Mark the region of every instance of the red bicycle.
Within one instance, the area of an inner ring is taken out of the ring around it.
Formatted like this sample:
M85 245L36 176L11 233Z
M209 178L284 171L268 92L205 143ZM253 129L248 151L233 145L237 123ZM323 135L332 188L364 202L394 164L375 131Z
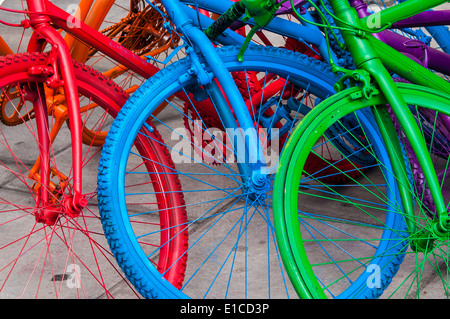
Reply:
M120 43L73 17L47 0L28 0L28 11L14 11L27 14L27 18L17 27L31 27L33 31L26 53L5 56L0 58L0 81L2 109L0 131L0 230L2 234L0 241L0 296L4 298L31 297L100 297L114 297L118 287L124 287L137 296L132 287L128 285L107 246L99 219L96 196L96 178L99 158L98 137L105 134L111 121L128 98L128 94L108 77L81 62L73 62L69 48L59 29L106 55L146 79L160 70ZM164 223L182 224L186 217L183 209L165 209L178 202L182 208L182 196L173 190L173 185L179 185L176 174L168 174L173 168L173 163L156 129L149 131L152 141L137 142L141 156L154 160L145 164L151 182L158 194L155 199L160 212L152 224L161 223L161 237L162 253L154 262L162 269L173 263L172 245L183 246L187 236L179 236L179 241L164 245L164 240L177 230L168 228ZM174 282L178 279L178 269L172 268L165 277ZM172 193L165 192L164 185L171 185ZM74 20L78 28L72 28Z

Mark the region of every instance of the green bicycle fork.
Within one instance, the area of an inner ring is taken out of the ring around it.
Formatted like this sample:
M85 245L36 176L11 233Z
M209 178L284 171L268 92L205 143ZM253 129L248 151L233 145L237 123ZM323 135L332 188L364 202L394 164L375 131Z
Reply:
M432 244L432 238L447 236L450 230L449 219L436 173L430 155L427 151L426 143L414 118L391 76L377 54L364 32L360 31L365 29L358 17L356 10L350 6L347 0L331 0L332 7L340 21L336 21L337 25L346 28L350 25L355 26L361 30L351 31L347 29L342 32L347 48L352 54L357 69L367 71L386 98L406 136L410 143L422 169L436 207L438 219L432 222L432 226L421 232L418 239L411 243L411 247L416 250L423 250ZM400 143L393 123L385 106L377 106L372 108L376 120L384 140L396 176L405 215L405 221L411 234L416 233L415 218L411 191L408 180ZM364 82L361 90L372 93L376 92L367 88L368 84ZM443 1L431 0L426 2L431 8L435 4Z

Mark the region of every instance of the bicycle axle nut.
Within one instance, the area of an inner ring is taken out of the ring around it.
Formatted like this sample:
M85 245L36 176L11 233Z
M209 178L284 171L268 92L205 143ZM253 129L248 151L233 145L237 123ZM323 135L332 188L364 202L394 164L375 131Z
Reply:
M88 202L85 196L81 195L77 196L67 196L64 201L64 206L67 213L70 217L74 217L78 216L81 211L87 206L87 202Z

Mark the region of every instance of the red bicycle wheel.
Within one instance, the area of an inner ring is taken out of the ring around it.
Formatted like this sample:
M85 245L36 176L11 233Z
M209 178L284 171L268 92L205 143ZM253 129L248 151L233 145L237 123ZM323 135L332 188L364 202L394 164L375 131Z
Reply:
M87 196L88 204L80 214L74 214L67 210L64 204L66 198L71 195L72 183L72 161L69 130L64 124L67 120L64 95L60 89L50 89L43 84L49 77L38 70L48 69L47 55L26 53L0 58L1 117L0 134L0 266L0 296L4 298L78 298L90 298L124 296L139 296L125 280L122 272L108 248L103 233L97 206L97 180L98 161L101 149L92 144L83 146L83 193ZM150 141L140 143L138 150L143 157L153 158L158 165L148 161L145 165L148 174L141 179L155 190L155 202L146 204L157 213L152 220L141 220L143 227L155 227L159 229L155 244L162 245L161 254L151 260L162 271L166 272L166 278L175 285L183 280L186 257L180 259L179 266L167 270L167 265L178 259L177 252L183 255L187 240L187 232L172 225L183 225L186 215L183 209L167 210L167 207L183 207L182 193L173 191L179 184L177 177L173 172L173 164L157 131L152 129ZM74 66L80 98L82 125L95 135L107 131L115 116L128 97L121 88L92 68L76 62ZM47 153L49 162L48 185L41 184L39 153L40 145L36 130L46 124L48 137L51 142ZM43 119L35 116L32 102L39 98L45 103L47 116ZM43 203L40 195L44 186L50 200ZM171 192L164 192L169 184Z

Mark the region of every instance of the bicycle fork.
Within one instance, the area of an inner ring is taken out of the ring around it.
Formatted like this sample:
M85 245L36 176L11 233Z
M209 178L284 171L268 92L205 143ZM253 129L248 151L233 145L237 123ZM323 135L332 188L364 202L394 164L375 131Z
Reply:
M188 19L178 0L161 0L180 32L194 45L187 50L193 64L188 76L196 76L198 80L198 84L204 87L210 96L217 111L226 129L231 129L246 134L236 134L236 141L232 141L233 147L238 153L237 156L239 169L243 179L244 184L250 185L256 189L263 189L267 181L265 169L265 159L263 154L262 145L250 113L231 75L223 63L212 43L204 33L193 25L192 21ZM208 74L198 60L199 53L204 57L214 76ZM245 164L250 162L250 166Z
M70 194L65 195L63 202L57 210L63 210L70 215L77 215L87 205L87 201L84 195L82 195L82 165L81 118L78 92L75 80L75 75L70 54L63 38L55 29L51 27L47 16L38 13L29 15L30 21L34 31L38 34L36 43L30 43L30 47L34 50L40 46L42 47L45 42L51 44L52 48L49 59L49 69L52 74L47 78L46 85L51 88L63 87L68 110L69 123L71 131L72 154L73 166L73 187ZM39 91L40 97L35 99L34 103L36 118L39 128L38 140L40 157L40 167L39 182L41 186L39 189L38 204L37 210L44 210L44 215L48 206L53 211L54 210L49 193L50 188L50 147L51 141L48 134L48 116L46 108L45 94L43 89ZM45 4L42 2L30 6L30 11L35 12L45 12ZM33 70L34 73L40 70ZM45 73L45 69L40 71ZM48 214L54 215L54 212Z
M435 169L420 129L391 76L371 46L371 42L363 36L355 36L346 30L343 35L355 61L357 68L365 71L374 79L395 115L406 137L409 141L417 158L426 180L436 206L437 218L431 222L431 227L424 228L417 233L415 216L410 186L398 136L386 106L377 106L371 108L379 127L389 155L397 181L404 212L405 221L411 234L415 234L410 246L417 251L425 251L430 245L434 239L448 236L450 229L450 219L444 201ZM337 16L342 19L358 25L359 21L355 10L349 7L348 3L341 1ZM363 85L363 92L368 99L377 91L369 85Z

